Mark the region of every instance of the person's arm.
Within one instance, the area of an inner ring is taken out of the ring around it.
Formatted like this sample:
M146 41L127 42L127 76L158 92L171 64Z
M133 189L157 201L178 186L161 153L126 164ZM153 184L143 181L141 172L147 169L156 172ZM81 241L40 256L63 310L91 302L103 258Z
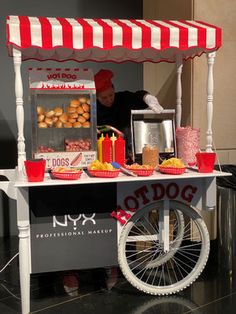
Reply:
M159 103L158 99L154 96L150 94L146 91L145 90L141 90L136 92L131 92L127 91L123 93L126 93L126 97L129 99L130 103L130 109L146 109L147 107L149 108L156 113L160 113L164 110L162 106Z
M159 103L158 99L154 96L148 93L144 97L144 101L148 106L151 110L158 114L162 112L164 109Z

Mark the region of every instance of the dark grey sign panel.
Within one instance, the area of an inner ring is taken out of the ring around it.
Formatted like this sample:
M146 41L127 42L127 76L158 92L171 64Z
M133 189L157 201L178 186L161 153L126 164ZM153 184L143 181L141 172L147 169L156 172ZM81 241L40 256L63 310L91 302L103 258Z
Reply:
M115 219L110 216L111 211L116 208L116 184L103 184L94 186L96 185L32 188L29 193L29 198L31 217L31 245L32 267L32 273L64 270L71 269L82 269L109 266L117 264L117 224Z

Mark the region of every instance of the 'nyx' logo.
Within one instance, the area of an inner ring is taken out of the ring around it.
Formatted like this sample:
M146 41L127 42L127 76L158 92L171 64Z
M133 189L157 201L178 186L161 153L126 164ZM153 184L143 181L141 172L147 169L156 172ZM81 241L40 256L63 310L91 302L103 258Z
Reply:
M90 216L89 217L84 214L80 214L77 216L66 215L62 216L64 217L63 221L59 221L57 217L58 216L53 216L53 227L56 228L57 226L68 227L68 225L71 221L73 224L73 229L75 230L77 229L77 225L78 221L82 221L82 225L84 225L88 222L89 222L95 225L96 223L95 219L94 221L95 213L94 213Z

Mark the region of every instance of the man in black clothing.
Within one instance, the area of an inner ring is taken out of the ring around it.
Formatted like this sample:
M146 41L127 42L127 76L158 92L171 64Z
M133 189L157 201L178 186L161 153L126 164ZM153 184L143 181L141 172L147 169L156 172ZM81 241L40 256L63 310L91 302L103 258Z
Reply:
M95 81L97 100L97 126L105 125L109 125L121 131L125 135L126 145L126 154L128 159L132 162L131 145L130 123L131 115L131 110L146 109L150 109L156 113L160 113L163 111L163 107L159 103L156 97L149 94L147 91L143 90L132 92L128 91L116 92L112 82L113 72L109 70L101 69L95 76Z
M113 73L109 70L105 70L101 69L95 76L95 80L97 99L97 125L110 125L118 129L123 132L125 129L130 127L130 122L131 110L142 109L150 109L157 113L161 113L163 110L156 97L151 95L146 91L143 90L135 92L125 91L119 92L115 92L115 90L112 81Z

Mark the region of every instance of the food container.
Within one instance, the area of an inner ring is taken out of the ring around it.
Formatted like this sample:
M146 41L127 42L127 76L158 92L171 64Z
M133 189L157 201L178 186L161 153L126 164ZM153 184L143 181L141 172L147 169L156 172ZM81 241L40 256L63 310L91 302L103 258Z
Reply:
M94 177L107 178L114 178L118 176L120 174L120 170L92 170L88 168L88 171L90 175Z
M216 154L213 152L200 152L196 153L197 164L198 170L200 173L209 173L213 172L214 168L215 161L216 157Z
M25 160L24 162L26 175L29 182L39 182L44 181L45 170L46 162L44 159L36 159L32 160Z
M46 168L63 167L74 166L85 167L97 158L96 108L96 102L95 87L92 70L86 69L77 69L29 69L30 86L32 121L32 152L33 158L42 158L46 160Z
M142 168L136 169L132 169L126 168L128 169L138 176L149 176L153 174L154 170L154 168L148 169Z
M145 144L145 145L142 150L142 164L149 165L155 168L159 163L159 153L157 145L153 145Z
M71 172L62 172L52 171L52 174L54 178L65 180L78 180L81 176L83 172L82 169L81 171Z
M181 158L183 162L187 165L192 166L196 164L196 154L199 150L200 144L200 129L198 128L193 128L189 126L185 127L180 127L176 129L176 138L177 146L178 158Z
M169 167L159 166L159 170L161 173L168 174L178 175L182 174L186 171L186 167L179 168L175 167Z

